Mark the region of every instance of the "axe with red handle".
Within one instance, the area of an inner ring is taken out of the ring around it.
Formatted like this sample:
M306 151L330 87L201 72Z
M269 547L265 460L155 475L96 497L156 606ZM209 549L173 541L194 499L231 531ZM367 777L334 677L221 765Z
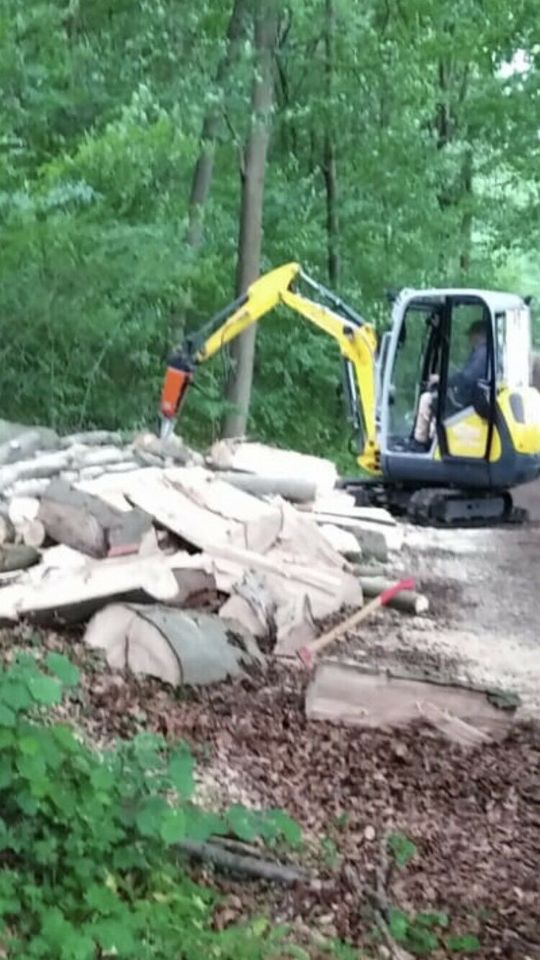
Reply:
M400 581L382 592L367 604L344 621L298 650L298 655L306 667L311 667L317 654L324 648L334 641L341 638L343 634L369 617L376 609L389 603L395 596L404 591L414 589L415 583L413 579L408 578Z

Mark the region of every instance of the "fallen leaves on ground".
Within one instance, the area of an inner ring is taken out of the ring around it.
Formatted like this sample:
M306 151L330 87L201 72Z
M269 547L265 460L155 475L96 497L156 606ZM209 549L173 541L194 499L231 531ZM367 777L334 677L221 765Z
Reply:
M373 889L383 836L395 831L414 842L416 853L404 867L393 869L388 901L408 913L445 911L457 933L478 935L482 945L477 958L521 958L538 956L540 937L539 855L540 851L540 732L532 726L518 726L506 740L466 753L421 727L406 731L382 732L306 721L303 710L305 673L272 666L265 676L194 692L174 691L154 681L111 673L73 635L48 633L44 648L66 652L82 670L82 683L62 710L99 745L146 728L190 743L199 762L198 789L202 803L227 805L231 802L286 809L299 822L307 838L305 859L316 867L324 882L312 887L283 890L265 885L214 878L228 897L216 915L216 925L231 923L244 911L271 908L274 917L331 938L338 936L357 945L372 945L374 922L367 889ZM1 650L10 655L14 645L33 643L30 631L6 631L0 636Z

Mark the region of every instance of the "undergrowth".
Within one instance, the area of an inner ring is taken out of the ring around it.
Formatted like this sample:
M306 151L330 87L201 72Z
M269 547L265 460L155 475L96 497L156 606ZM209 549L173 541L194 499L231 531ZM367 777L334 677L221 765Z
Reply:
M193 803L193 763L188 749L182 745L171 748L160 738L144 734L101 753L81 740L68 725L50 720L48 709L60 703L65 688L77 684L78 672L65 656L50 652L41 668L29 654L20 654L0 676L0 953L17 959L92 960L109 957L137 960L199 960L203 957L250 960L277 956L285 933L261 917L218 932L210 927L215 893L189 880L177 846L184 839L203 841L212 835L227 834L250 840L260 836L267 841L299 841L299 828L280 811L258 814L237 806L220 815L204 812Z
M191 879L182 855L182 840L203 842L223 834L249 842L260 839L267 845L301 845L300 828L281 809L260 813L236 805L221 813L203 811L194 802L193 757L185 744L168 745L163 738L144 733L104 751L90 745L51 711L79 681L79 670L62 654L50 651L40 663L28 652L19 652L8 667L0 670L0 956L20 960L104 960L111 957L133 960L288 960L310 960L311 952L292 942L292 931L259 915L219 930L213 927L214 910L219 899L215 891ZM440 951L470 955L480 947L474 935L453 936L446 912L434 911L409 915L391 905L386 919L392 941L420 957ZM402 834L392 834L388 841L388 852L396 868L405 868L417 852L415 844ZM323 952L336 960L352 960L365 954L337 940L318 944L317 957ZM333 862L338 853L334 843L326 837L325 858Z

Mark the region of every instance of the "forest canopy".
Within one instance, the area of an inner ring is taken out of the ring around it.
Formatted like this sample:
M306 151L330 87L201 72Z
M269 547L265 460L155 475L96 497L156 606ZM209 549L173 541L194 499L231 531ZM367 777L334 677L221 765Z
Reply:
M539 0L331 0L139 0L0 0L1 155L0 174L0 243L1 416L58 427L101 426L128 428L154 424L165 355L184 330L194 329L234 297L238 280L237 250L242 218L242 185L251 157L251 133L261 123L266 133L261 271L294 259L382 327L389 314L384 292L390 287L454 284L506 287L522 294L540 294L538 243L540 163ZM258 332L249 431L260 438L342 457L348 448L339 393L340 367L334 346L295 317L280 313L263 321ZM201 372L199 391L191 394L181 432L203 444L219 431L228 361L223 355ZM253 90L265 80L267 100L256 105Z

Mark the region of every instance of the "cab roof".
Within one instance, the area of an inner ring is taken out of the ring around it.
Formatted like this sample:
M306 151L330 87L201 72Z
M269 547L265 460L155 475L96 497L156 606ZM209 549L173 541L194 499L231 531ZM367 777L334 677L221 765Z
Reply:
M441 288L419 289L402 289L397 302L405 300L409 302L415 300L424 301L427 307L433 301L441 301L447 297L454 297L471 301L479 299L485 303L493 314L512 309L523 309L527 306L524 299L520 296L512 293L474 288Z

